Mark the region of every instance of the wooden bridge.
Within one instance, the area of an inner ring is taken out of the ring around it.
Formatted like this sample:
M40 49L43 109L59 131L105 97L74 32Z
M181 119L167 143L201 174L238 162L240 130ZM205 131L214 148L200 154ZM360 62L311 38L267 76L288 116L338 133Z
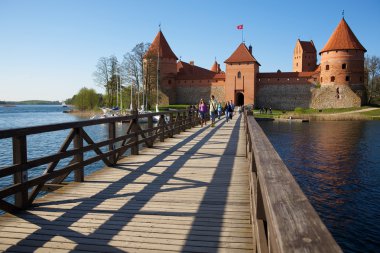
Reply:
M223 120L218 121L215 127L198 127L195 111L165 112L170 120L166 122L164 113L154 113L150 115L136 115L123 117L0 131L0 138L12 138L14 165L0 169L0 177L13 176L15 182L10 186L0 190L0 208L8 212L0 217L0 251L13 252L191 252L342 252L253 118L241 115L227 123ZM58 153L33 160L27 160L27 135L72 129ZM109 139L95 143L83 128L94 124L109 124ZM83 173L84 166L103 159L106 167L86 177ZM25 172L46 163L45 172L34 178L27 178ZM129 122L128 130L122 136L116 136L116 122ZM139 117L148 117L148 128L143 130L138 121ZM65 167L57 168L58 161L68 157L73 157ZM75 173L74 182L68 184L64 180L70 172ZM152 119L153 115L162 115L158 125L153 127ZM94 150L97 154L92 157L85 157L84 152ZM42 197L36 198L41 190L52 191ZM14 194L15 202L5 201ZM132 155L124 156L126 150L131 150ZM107 151L101 150L104 146L108 147Z

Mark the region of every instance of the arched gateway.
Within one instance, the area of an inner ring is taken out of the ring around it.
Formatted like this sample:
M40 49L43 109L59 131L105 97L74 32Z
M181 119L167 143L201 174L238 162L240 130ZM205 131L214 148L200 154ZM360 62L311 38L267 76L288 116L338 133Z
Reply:
M236 96L236 106L243 106L244 104L244 94L241 92L237 92L235 98Z

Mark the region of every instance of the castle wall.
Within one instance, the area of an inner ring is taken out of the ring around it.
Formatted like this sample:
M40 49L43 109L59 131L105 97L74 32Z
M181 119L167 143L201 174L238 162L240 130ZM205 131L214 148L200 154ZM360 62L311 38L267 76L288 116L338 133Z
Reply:
M337 85L332 84L328 85L323 85L319 88L312 89L312 99L310 107L313 108L318 109L337 108L341 108L360 107L362 99L355 91L353 91L351 87L347 85Z
M225 101L225 91L224 84L225 84L224 80L210 80L207 79L203 80L177 80L176 91L176 104L198 104L202 97L207 103L213 94L218 101Z
M254 107L259 108L265 107L268 108L284 110L293 110L297 107L308 108L310 107L311 99L311 89L312 85L307 82L296 82L288 80L277 81L277 78L275 82L269 83L268 80L259 82L257 89L256 103Z

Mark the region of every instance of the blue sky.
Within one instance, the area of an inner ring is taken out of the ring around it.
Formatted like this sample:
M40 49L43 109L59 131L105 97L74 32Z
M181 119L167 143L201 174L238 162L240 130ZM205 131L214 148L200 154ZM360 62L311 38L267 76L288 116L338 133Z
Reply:
M236 29L236 25L243 24L246 45L252 44L254 57L261 63L260 72L291 71L293 49L297 39L314 41L318 53L325 44L342 17L343 8L346 21L367 50L367 54L380 56L380 34L377 29L380 24L380 0L355 1L351 0L289 1L260 0L237 1L204 1L196 0L182 1L166 0L156 1L138 0L134 1L110 0L0 0L0 100L16 101L32 99L55 100L63 100L71 97L83 87L93 88L102 93L93 80L93 73L99 57L114 55L121 61L123 55L140 42L152 42L158 30L158 24L161 23L162 30L174 53L184 61L194 60L196 65L210 69L215 57L224 69L224 62L241 42L241 31Z

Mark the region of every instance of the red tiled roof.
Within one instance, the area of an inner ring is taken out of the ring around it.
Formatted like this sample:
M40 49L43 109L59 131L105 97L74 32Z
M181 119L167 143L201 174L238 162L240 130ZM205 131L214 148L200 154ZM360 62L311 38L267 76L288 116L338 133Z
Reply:
M194 80L211 79L215 79L218 74L212 71L181 61L180 60L177 64L177 79L184 80Z
M313 53L316 52L316 49L312 40L310 41L299 41L302 48L304 52L309 52Z
M170 47L163 34L160 30L153 41L147 52L144 57L146 57L148 54L157 55L157 50L159 47L159 56L163 58L173 58L177 60L179 60L178 59Z
M248 62L255 62L260 65L250 52L244 43L241 43L238 47L228 59L223 62L226 63L231 63Z
M258 73L257 76L259 78L307 78L312 77L315 72L270 72L266 73L262 72L263 73Z
M353 49L362 50L366 53L366 50L361 44L352 31L346 22L344 18L342 18L342 19L333 33L324 47L320 52L320 54L323 52L335 50L348 50Z

